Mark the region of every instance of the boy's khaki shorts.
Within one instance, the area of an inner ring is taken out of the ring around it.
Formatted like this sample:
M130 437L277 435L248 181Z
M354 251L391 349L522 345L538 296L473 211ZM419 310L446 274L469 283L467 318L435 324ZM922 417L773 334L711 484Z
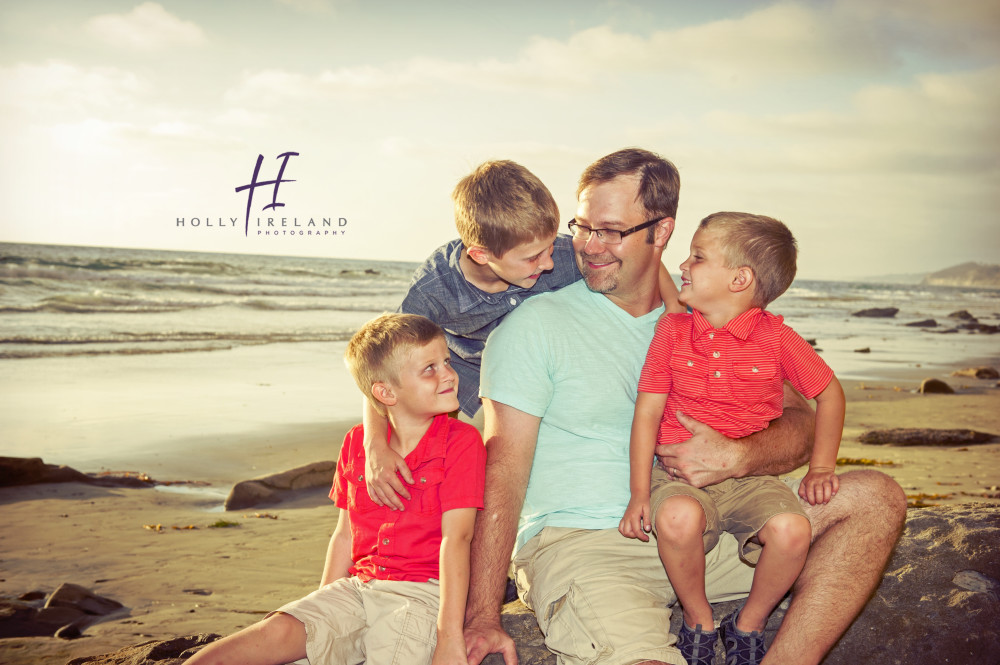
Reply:
M654 517L654 534L655 530L655 515L667 498L680 495L692 497L698 501L706 517L706 528L704 534L704 549L707 553L716 545L722 532L729 532L736 538L739 545L739 556L750 564L756 564L760 557L761 547L753 538L771 517L781 514L798 514L808 519L797 496L786 484L776 477L764 476L730 479L718 484L701 489L671 479L658 463L653 470L651 485L650 512Z
M356 664L361 662L400 665L423 665L431 662L436 643L436 626L439 604L439 584L435 579L425 583L415 582L374 580L362 582L355 577L339 579L298 600L287 604L277 610L295 618L305 625L307 638L306 647L307 658L296 662L304 665L326 663Z
M647 660L655 660L676 665L687 665L675 646L676 637L670 634L670 607L676 599L659 558L655 537L646 542L623 537L616 529L590 530L554 527L546 527L519 550L512 563L512 571L521 599L534 611L548 648L556 654L559 665L629 665ZM754 569L739 559L737 540L728 533L723 533L717 546L706 554L706 593L712 603L745 598L751 586Z

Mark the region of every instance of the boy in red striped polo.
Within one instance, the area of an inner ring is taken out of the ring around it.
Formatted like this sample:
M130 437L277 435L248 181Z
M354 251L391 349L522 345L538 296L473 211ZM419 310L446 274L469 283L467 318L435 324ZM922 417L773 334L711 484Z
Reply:
M716 543L721 530L732 532L739 541L741 558L756 567L751 591L743 608L722 620L720 629L727 651L727 665L758 664L765 654L763 631L767 618L798 577L808 552L812 528L794 492L775 476L735 478L699 490L657 465L650 471L656 445L685 442L691 436L675 416L679 410L733 439L761 430L782 413L783 380L787 380L806 397L817 401L815 442L809 469L799 488L799 495L811 504L827 503L839 488L834 469L843 426L845 400L841 386L829 368L806 341L764 308L790 286L796 271L796 239L780 221L758 215L724 212L705 217L695 234L688 259L682 265L681 301L693 310L691 314L668 314L660 318L640 379L630 442L631 499L619 528L624 536L648 541L648 531L655 533L660 557L684 611L678 646L690 665L711 664L717 635L704 584L704 556Z

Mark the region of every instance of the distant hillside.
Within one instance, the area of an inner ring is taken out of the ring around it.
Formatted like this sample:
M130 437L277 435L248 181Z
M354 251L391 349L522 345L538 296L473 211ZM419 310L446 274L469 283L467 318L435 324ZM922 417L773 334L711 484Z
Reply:
M983 264L972 262L968 262L926 275L921 284L930 285L1000 289L1000 265Z

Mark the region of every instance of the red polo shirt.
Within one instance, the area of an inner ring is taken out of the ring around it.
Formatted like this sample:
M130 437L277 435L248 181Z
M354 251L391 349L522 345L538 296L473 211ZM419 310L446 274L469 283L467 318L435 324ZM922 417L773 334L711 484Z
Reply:
M764 428L782 413L783 381L787 380L809 400L822 392L833 378L833 372L806 341L783 322L782 317L754 308L733 319L721 329L714 329L699 312L664 315L658 323L641 375L638 391L650 393L668 393L668 399L658 438L659 444L684 442L691 434L675 419L678 409L731 438L741 438Z
M486 453L480 434L474 427L444 415L435 418L418 445L405 459L415 481L409 488L411 499L405 502L405 511L396 511L375 504L368 495L364 479L363 426L357 425L345 436L330 496L338 507L350 512L353 565L349 572L364 581L374 579L421 582L439 578L439 552L442 536L442 512L468 507L483 508Z

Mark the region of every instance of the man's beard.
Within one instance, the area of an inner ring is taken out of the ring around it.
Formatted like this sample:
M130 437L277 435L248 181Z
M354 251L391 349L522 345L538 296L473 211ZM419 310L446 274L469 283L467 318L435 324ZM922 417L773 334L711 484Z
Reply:
M621 265L622 261L610 254L592 255L577 251L577 264L582 276L590 290L599 293L606 294L615 291L619 285L619 270L607 267L596 270L589 267L588 262L601 264L605 263Z

